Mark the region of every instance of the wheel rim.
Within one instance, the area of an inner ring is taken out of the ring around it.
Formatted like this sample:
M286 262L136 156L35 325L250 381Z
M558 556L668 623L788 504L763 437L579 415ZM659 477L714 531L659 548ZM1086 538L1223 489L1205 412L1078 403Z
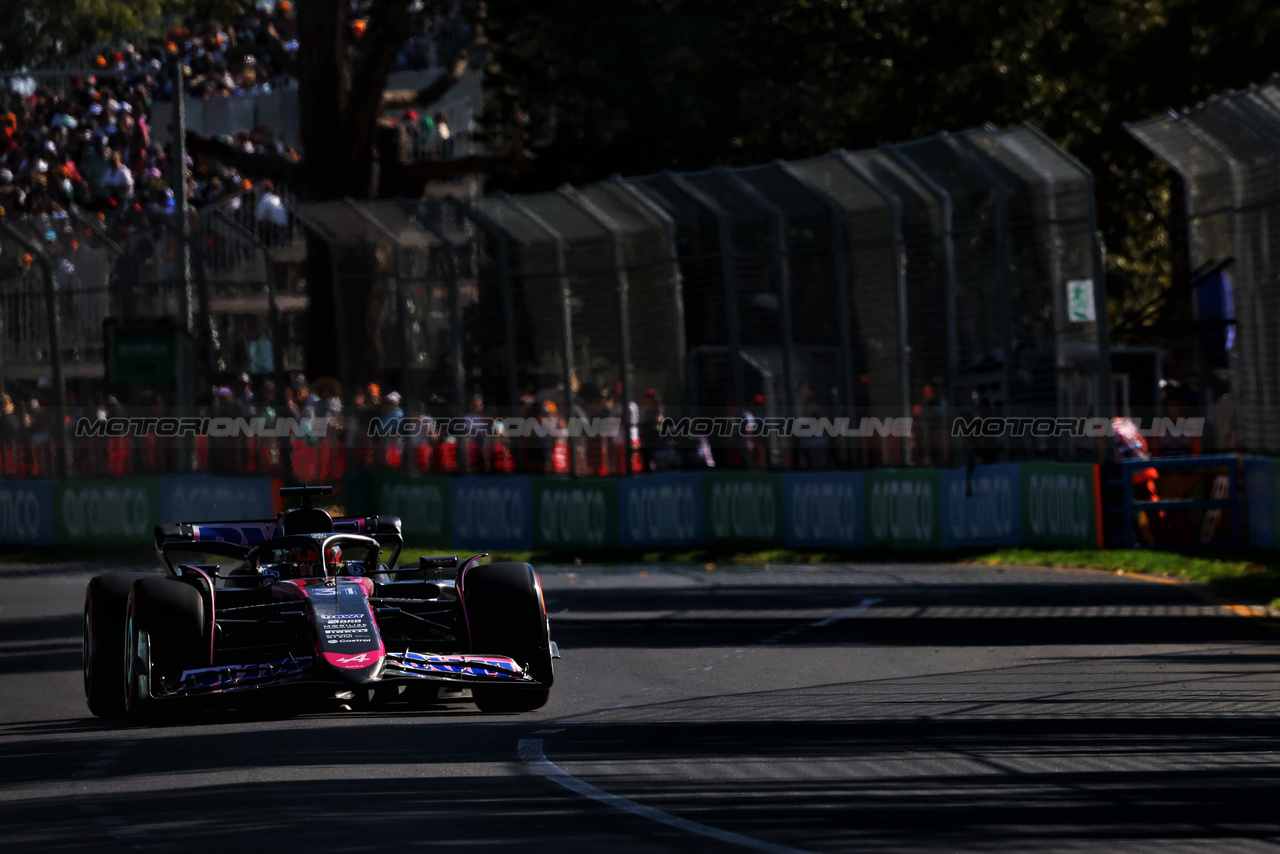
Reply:
M124 666L125 682L125 696L126 710L132 712L137 708L136 684L137 667L136 656L136 644L133 615L131 611L126 621L125 656Z
M92 677L92 661L93 651L90 611L86 606L83 622L82 649L82 657L85 697L87 701L91 699Z

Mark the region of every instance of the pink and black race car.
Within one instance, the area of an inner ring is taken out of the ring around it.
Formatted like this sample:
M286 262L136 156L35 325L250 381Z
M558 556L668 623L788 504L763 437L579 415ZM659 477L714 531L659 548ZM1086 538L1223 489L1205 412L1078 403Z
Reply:
M538 709L548 701L558 649L552 642L539 577L528 563L478 563L483 554L460 561L453 555L420 558L417 565L393 568L403 545L398 517L334 517L312 504L311 495L333 493L330 486L281 488L281 496L300 496L303 504L271 521L168 524L156 528L156 548L166 574L114 573L95 576L88 585L84 615L84 685L89 710L101 717L127 716L139 723L161 722L186 709L267 699L274 708L298 709L325 698L371 704L377 697L459 698L466 688L482 712L520 712Z

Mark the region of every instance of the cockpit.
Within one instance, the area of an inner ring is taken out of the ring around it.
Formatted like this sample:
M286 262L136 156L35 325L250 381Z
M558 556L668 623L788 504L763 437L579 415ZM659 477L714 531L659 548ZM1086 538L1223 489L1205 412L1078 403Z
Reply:
M380 571L379 556L382 548L370 537L351 534L317 534L288 535L267 541L251 549L248 556L248 568L262 577L273 580L316 579L365 576Z

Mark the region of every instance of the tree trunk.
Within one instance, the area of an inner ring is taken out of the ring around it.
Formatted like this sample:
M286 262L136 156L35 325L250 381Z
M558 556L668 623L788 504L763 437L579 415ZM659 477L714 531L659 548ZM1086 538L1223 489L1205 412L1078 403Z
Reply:
M303 149L303 160L299 185L295 188L302 201L324 201L343 198L348 193L353 152L349 150L349 132L345 129L346 108L350 92L350 71L348 58L349 5L345 0L309 0L299 4L297 13L298 41L305 47L298 52L300 132Z
M350 379L341 375L337 342L336 311L334 296L330 246L324 237L308 229L305 233L307 246L306 273L308 296L306 370L310 379L324 376L340 379L344 384Z

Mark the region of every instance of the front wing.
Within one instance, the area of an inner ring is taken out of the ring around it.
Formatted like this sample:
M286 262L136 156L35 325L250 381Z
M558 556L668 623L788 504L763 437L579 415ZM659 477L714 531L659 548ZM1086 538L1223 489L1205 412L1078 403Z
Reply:
M176 685L165 687L150 679L152 697L159 699L182 695L189 696L241 692L287 685L322 684L349 688L351 684L336 679L329 668L312 656L291 656L276 661L242 665L221 665L184 671ZM432 682L460 687L495 685L536 688L542 685L513 659L500 656L431 654L406 651L386 653L381 677L367 685Z

